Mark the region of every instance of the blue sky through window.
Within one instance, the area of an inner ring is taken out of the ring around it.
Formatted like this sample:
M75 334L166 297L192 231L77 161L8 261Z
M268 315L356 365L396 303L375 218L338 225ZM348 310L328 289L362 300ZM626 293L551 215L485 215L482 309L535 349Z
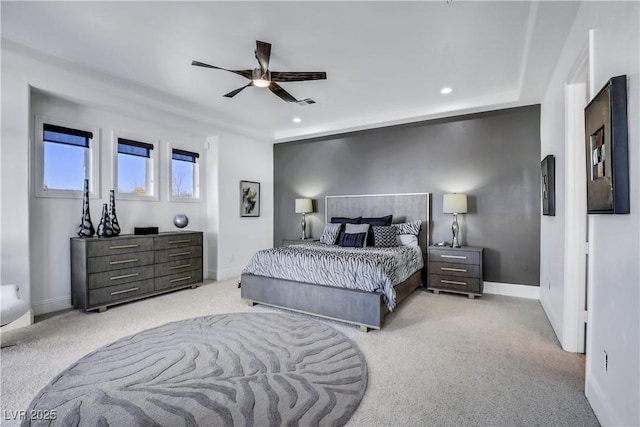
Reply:
M183 196L192 197L194 194L194 185L193 180L195 163L172 159L172 196Z
M147 158L138 156L119 153L117 158L118 164L118 193L128 193L145 194L149 193L149 189L147 189Z
M72 190L83 191L84 187L85 171L85 156L87 147L48 142L44 142L44 188L54 190Z

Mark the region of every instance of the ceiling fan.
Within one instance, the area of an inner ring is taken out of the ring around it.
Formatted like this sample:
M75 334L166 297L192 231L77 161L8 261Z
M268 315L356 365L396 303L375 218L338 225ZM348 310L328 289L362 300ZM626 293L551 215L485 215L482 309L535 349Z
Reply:
M224 97L232 98L246 88L251 86L262 87L266 87L272 92L284 101L306 105L315 103L310 97L303 100L298 100L275 82L288 82L326 79L326 72L284 72L272 71L268 70L271 50L271 44L260 41L256 41L257 46L255 52L255 56L259 64L259 67L247 70L231 70L207 64L197 61L192 61L192 66L197 66L228 71L244 77L250 80L248 84L232 91L224 95Z

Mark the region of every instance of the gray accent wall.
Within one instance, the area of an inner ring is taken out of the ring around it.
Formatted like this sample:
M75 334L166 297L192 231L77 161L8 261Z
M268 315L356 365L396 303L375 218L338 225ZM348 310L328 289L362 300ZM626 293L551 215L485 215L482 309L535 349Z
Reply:
M540 105L534 105L422 122L301 141L274 144L274 246L280 246L283 239L301 237L300 214L295 214L294 203L295 198L307 197L314 199L314 213L307 214L307 236L320 237L324 227L324 196L331 195L431 192L431 243L452 241L451 224L453 215L442 213L442 196L446 193L467 193L469 213L459 216L462 245L484 247L484 277L486 281L539 286L540 246Z

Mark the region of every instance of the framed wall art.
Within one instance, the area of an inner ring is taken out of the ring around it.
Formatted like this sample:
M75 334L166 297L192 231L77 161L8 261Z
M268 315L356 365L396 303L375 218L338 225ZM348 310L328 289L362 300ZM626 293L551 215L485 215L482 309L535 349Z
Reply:
M626 75L611 78L585 108L585 134L587 189L587 209L590 214L600 213L607 214L626 214L630 213L629 196L628 133L627 110L627 86Z
M543 215L555 216L555 157L552 155L548 155L541 161L541 177L542 207Z
M240 181L240 217L260 217L260 182L244 181Z

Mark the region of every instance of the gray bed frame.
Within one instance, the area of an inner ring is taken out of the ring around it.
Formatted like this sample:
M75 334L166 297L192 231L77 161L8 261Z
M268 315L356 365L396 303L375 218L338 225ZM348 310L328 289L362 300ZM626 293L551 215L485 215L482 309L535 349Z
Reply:
M365 332L369 329L380 329L385 315L389 312L380 294L358 290L339 288L311 283L301 282L247 274L241 274L241 297L250 305L257 303L318 316L357 325ZM360 217L378 217L392 214L394 223L422 220L419 242L426 267L426 251L429 243L430 223L430 193L405 193L399 194L325 196L325 219L327 223L332 216ZM397 305L423 283L423 273L421 269L403 282L395 286L396 292Z

